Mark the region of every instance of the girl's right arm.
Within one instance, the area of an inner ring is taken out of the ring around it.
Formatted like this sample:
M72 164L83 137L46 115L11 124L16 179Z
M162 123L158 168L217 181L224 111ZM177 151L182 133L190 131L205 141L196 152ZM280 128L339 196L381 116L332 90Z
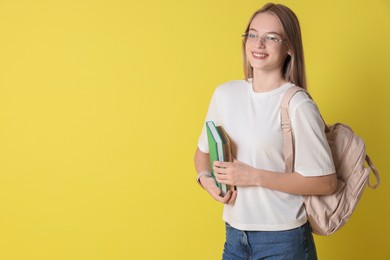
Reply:
M237 191L228 191L224 197L221 196L221 191L216 184L215 179L206 175L200 177L199 181L202 187L216 200L222 203L227 204L234 204L237 195ZM207 171L211 172L209 154L201 152L198 147L195 152L194 161L196 170L198 173L202 172Z

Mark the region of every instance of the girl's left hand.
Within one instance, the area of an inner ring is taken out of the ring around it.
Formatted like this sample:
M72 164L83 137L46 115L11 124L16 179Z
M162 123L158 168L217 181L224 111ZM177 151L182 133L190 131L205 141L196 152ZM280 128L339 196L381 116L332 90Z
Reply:
M256 186L256 180L257 174L254 173L255 169L235 159L234 158L233 162L227 162L215 161L213 165L214 174L218 182L229 185L240 186Z

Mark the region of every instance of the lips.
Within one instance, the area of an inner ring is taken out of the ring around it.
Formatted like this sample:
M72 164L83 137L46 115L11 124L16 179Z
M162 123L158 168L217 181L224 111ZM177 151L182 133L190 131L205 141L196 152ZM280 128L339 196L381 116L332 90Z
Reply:
M252 52L252 56L256 59L262 60L263 59L267 58L269 55L265 53L256 52Z

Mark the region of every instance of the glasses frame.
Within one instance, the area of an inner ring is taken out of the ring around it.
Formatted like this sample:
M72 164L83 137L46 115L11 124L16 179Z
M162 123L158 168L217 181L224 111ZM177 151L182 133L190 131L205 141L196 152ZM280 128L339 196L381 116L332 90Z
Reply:
M249 38L251 42L252 41L256 40L256 44L257 43L259 39L261 44L267 45L267 43L282 43L287 40L285 39L273 39L267 38L271 35L274 35L281 36L275 33L267 33L261 36L258 35L254 33L250 33L248 32L244 34L241 36L245 39L245 43L247 43ZM254 35L256 37L250 37L250 35Z

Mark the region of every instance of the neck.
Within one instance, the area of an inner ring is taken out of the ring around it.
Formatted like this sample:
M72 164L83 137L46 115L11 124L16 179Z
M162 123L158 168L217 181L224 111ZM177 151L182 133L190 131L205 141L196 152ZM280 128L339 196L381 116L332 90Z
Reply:
M255 92L266 92L270 91L279 87L287 82L282 76L279 72L272 73L268 72L264 73L265 72L255 71L254 72L252 85Z

